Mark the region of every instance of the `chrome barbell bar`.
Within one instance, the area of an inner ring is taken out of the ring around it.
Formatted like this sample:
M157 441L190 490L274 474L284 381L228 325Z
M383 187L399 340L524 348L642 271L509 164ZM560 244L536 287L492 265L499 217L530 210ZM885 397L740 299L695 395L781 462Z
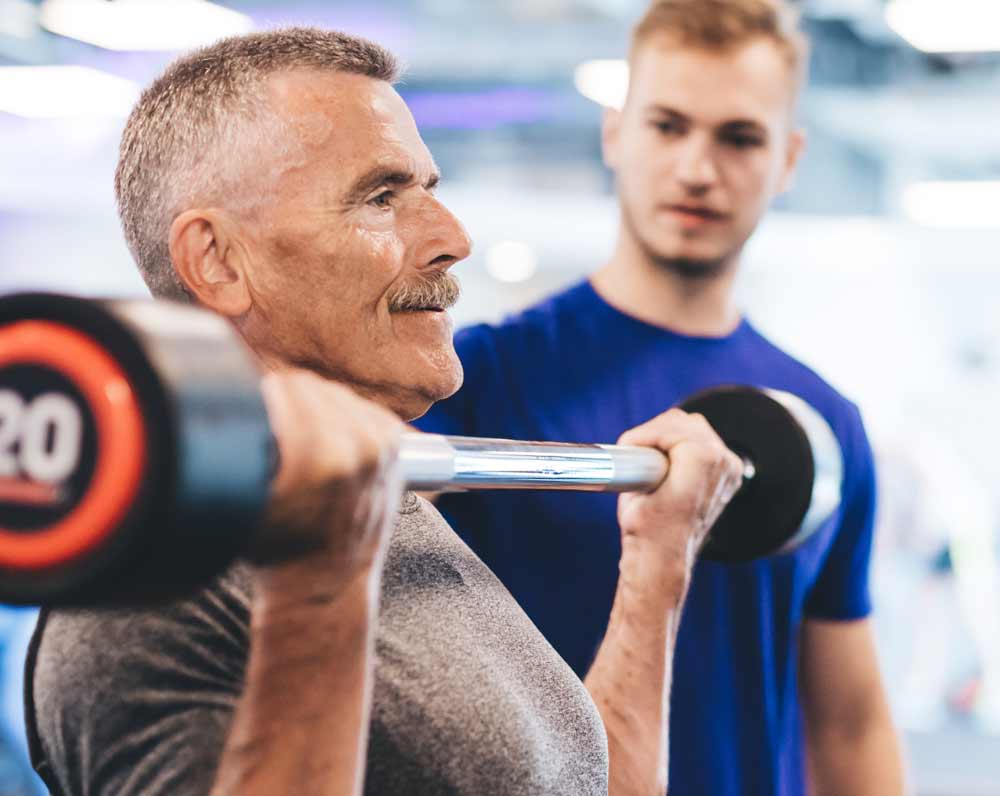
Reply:
M406 485L413 490L430 492L481 489L533 489L607 492L650 491L663 481L669 469L667 457L652 448L612 445L514 441L510 440L409 433L404 436L400 451L400 460Z

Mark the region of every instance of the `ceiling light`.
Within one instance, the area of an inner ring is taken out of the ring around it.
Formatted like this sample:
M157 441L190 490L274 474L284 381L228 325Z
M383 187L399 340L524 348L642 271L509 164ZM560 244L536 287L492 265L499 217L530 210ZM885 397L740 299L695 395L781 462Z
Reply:
M487 270L493 277L502 282L514 283L526 281L532 277L537 270L538 260L536 253L532 247L524 243L512 241L506 241L493 245L486 253L486 264Z
M90 68L77 66L38 66L34 67L0 67L0 111L31 118L49 118L95 116L126 116L139 96L139 87L131 81Z
M208 44L227 36L245 33L253 28L252 20L248 16L203 0L48 0L41 7L40 24L51 32L111 50L142 51L181 50Z
M904 189L902 200L904 212L913 220L926 226L959 228L978 227L1000 227L1000 181L972 181L968 182L928 182L914 183Z
M1000 4L993 0L906 0L891 0L886 7L886 19L890 27L913 46L925 52L951 53L1000 51Z
M628 87L629 68L626 60L592 60L580 64L575 70L574 81L577 88L583 96L605 107L620 109L624 106Z

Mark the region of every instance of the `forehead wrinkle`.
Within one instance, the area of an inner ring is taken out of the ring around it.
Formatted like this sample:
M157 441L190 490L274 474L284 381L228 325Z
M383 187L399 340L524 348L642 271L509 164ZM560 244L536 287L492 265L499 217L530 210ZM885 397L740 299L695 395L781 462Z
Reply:
M367 168L359 168L345 196L346 201L350 201L382 185L391 185L401 187L418 184L426 188L434 187L440 180L440 173L433 158L421 141L420 151L412 153L406 149L405 143L397 138L392 143L392 151L383 153L375 157Z

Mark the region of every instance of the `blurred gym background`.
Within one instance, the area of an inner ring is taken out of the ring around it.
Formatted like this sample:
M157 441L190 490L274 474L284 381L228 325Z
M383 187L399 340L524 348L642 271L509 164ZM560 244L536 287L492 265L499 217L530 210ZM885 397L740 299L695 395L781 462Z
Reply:
M985 0L801 0L813 47L811 83L801 111L810 146L796 185L751 241L741 279L743 304L757 325L862 406L878 456L882 494L874 578L881 656L898 722L905 729L913 783L920 796L968 796L1000 793L1000 576L997 533L1000 521L1000 421L992 419L1000 394L1000 1ZM262 0L210 3L202 0L0 0L0 291L47 289L94 295L145 295L117 227L111 181L122 121L138 91L176 52L232 33L284 24L318 24L368 36L394 49L410 65L402 89L445 176L441 195L468 227L477 244L474 256L456 269L466 291L455 314L459 323L500 316L587 274L611 251L616 221L613 186L599 153L600 102L615 102L626 80L621 61L629 28L645 0ZM21 728L21 664L34 612L0 608L0 795L33 796L42 792L27 768Z

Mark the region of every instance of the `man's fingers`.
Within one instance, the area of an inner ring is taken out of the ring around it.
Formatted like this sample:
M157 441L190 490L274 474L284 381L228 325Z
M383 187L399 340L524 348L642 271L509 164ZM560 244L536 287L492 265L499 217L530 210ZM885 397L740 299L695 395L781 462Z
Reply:
M267 375L261 382L272 428L281 452L281 467L273 485L278 490L288 481L303 483L318 482L371 473L387 466L396 455L404 427L401 421L392 413L357 396L348 388L303 371L293 371Z
M618 443L624 445L630 445L656 448L666 453L674 446L694 436L701 436L707 431L713 433L707 421L700 415L691 415L679 409L674 408L641 425L627 431L619 438Z

